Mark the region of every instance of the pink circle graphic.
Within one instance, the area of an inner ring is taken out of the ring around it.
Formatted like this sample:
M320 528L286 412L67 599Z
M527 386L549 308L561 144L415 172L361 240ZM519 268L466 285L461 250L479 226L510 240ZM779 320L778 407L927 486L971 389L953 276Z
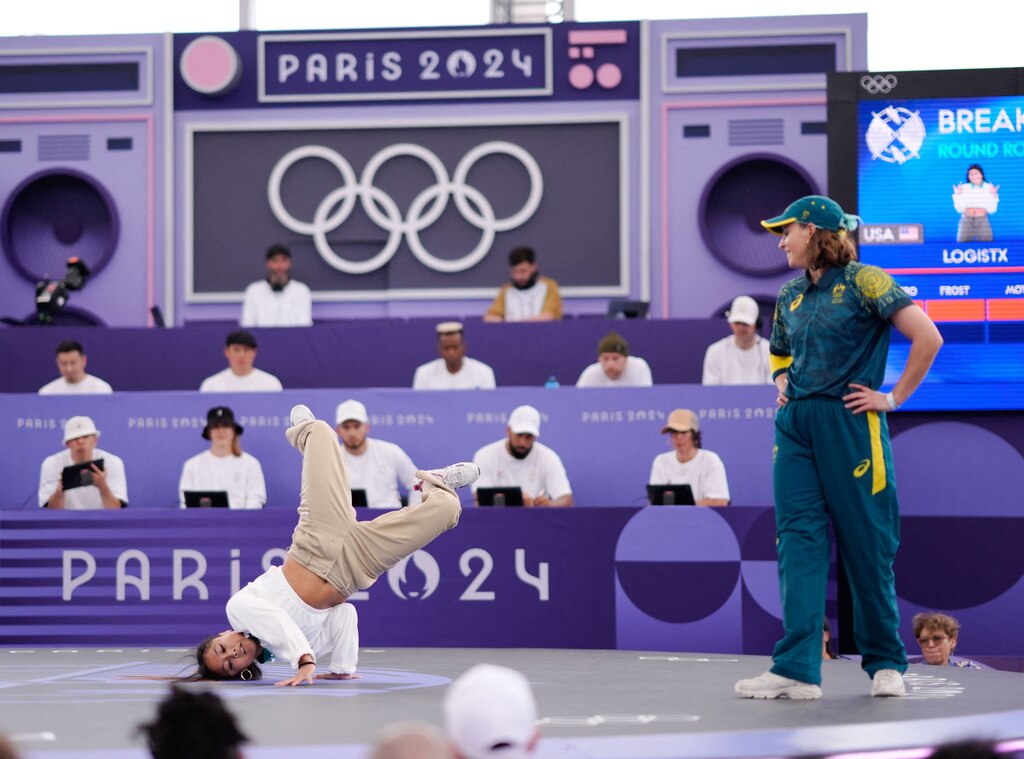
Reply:
M608 89L612 89L618 86L622 80L622 73L620 69L617 65L609 63L605 63L598 68L596 76L598 84L603 88Z
M592 85L594 80L594 72L588 65L580 63L573 66L570 70L568 76L569 82L572 87L582 90L586 89Z
M179 70L183 80L194 91L207 95L216 95L223 94L233 88L240 78L241 64L238 54L231 45L219 37L208 35L197 38L189 43L182 53L179 63Z

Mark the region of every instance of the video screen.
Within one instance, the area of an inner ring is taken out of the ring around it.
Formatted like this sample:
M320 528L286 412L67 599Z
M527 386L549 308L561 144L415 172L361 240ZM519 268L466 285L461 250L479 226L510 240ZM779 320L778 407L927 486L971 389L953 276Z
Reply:
M887 98L860 85L855 107L830 111L830 117L846 118L846 127L830 132L830 181L836 166L831 151L851 148L848 131L855 117L856 141L854 176L839 179L837 197L863 219L857 235L861 260L885 268L937 324L946 342L925 384L911 401L910 409L1024 409L1024 94L914 98L915 89L933 94L942 91L940 76L949 72L915 72L905 87L894 87ZM894 383L905 365L909 344L894 330L885 382Z

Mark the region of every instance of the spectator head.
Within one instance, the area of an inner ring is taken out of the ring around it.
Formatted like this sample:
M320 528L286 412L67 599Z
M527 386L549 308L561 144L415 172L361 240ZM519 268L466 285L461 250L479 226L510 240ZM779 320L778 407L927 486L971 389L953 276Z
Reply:
M67 420L64 428L63 437L64 444L71 452L74 463L80 463L92 460L100 432L96 427L92 419L87 416L73 416Z
M620 378L625 370L629 354L629 348L626 339L613 330L604 336L599 343L597 350L599 363L603 372L612 380L616 380Z
M539 740L537 704L528 681L521 673L505 667L480 663L455 680L446 692L443 706L446 732L459 759L525 759L533 753Z
M957 644L960 626L958 621L952 616L941 613L917 613L912 620L914 635L920 647L925 663L932 665L947 666Z
M531 247L520 246L513 249L509 255L510 272L513 284L518 288L528 288L535 283L538 269L535 252Z
M463 324L456 321L448 321L437 324L435 328L437 335L439 354L443 359L449 372L454 373L461 369L466 351L466 344Z
M661 429L661 434L670 434L673 446L679 452L681 448L686 449L690 447L701 448L701 435L699 427L699 419L696 413L689 409L678 408L672 411L666 423Z
M266 258L267 281L273 290L280 291L289 282L292 263L290 250L282 244L274 244L267 250Z
M156 718L152 723L140 725L139 730L145 737L151 754L156 759L176 759L183 756L192 759L238 759L241 755L239 747L248 740L240 729L234 716L226 707L220 698L211 692L195 692L179 686L172 686L171 694L159 705Z
M376 739L370 759L453 759L448 743L444 735L439 729L428 723L422 722L406 721L387 726Z
M363 448L368 435L369 427L367 410L363 403L353 399L348 399L338 405L336 411L336 431L348 451L359 452Z
M539 411L530 405L523 405L514 409L509 416L506 430L508 435L508 442L509 452L515 457L521 459L526 457L532 449L536 438L539 437L541 419Z
M61 374L66 382L74 384L82 381L86 375L87 358L82 345L77 340L66 340L59 343L56 349L56 363Z
M232 373L238 376L245 376L252 372L257 351L257 343L253 334L245 330L238 330L229 334L226 340L225 355Z
M208 412L207 423L202 432L202 438L211 441L212 446L224 449L230 449L233 455L240 456L241 450L239 438L244 432L244 428L236 422L233 412L229 407L224 406L212 407Z

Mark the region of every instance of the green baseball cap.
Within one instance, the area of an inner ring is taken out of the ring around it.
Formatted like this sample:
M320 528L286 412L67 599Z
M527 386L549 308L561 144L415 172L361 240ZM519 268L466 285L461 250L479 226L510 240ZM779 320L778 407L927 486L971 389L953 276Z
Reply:
M783 227L795 222L804 224L813 223L816 227L833 231L856 229L858 217L845 213L838 203L828 197L813 195L800 198L789 205L781 215L760 222L763 227L774 234L781 235Z

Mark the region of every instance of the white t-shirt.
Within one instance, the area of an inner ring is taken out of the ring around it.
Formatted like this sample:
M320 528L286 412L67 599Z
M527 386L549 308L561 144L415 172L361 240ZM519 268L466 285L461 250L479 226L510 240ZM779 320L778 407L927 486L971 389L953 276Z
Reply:
M706 351L703 368L702 385L751 385L772 383L769 359L769 341L758 336L754 345L749 349L744 350L737 345L734 335L730 335L710 345Z
M304 284L291 279L280 292L275 292L266 280L260 280L249 285L246 289L240 326L245 327L291 327L312 325L312 298L310 289Z
M440 358L422 365L416 369L413 382L413 390L481 389L494 389L496 385L493 369L484 363L468 357L464 357L462 366L459 371L453 374L448 371L444 359Z
M263 574L245 586L228 600L226 613L233 630L245 632L259 638L264 647L273 653L276 659L289 663L293 669L297 669L299 660L304 654L312 653L318 665L322 667L321 657L330 655L328 669L335 674L350 674L355 672L358 658L358 616L353 603L342 603L327 609L317 609L307 605L289 585L279 566L273 566Z
M718 455L708 450L698 449L696 457L685 463L679 462L675 450L658 455L653 462L648 484L688 484L692 489L695 501L710 499L730 499L729 491L724 464Z
M56 489L64 468L74 463L69 448L47 457L41 465L38 498L40 507L45 507ZM104 459L104 470L107 475L107 484L114 496L124 503L128 502L126 479L123 461L117 456L96 447L93 454L93 460ZM64 498L65 509L71 510L100 509L104 508L99 490L93 484L66 491Z
M284 390L280 380L273 375L255 368L247 375L240 376L233 373L229 367L205 379L199 388L200 392L270 392Z
M510 454L506 446L506 438L480 448L474 455L473 462L480 468L481 474L473 486L474 493L478 487L520 487L525 496L535 498L542 494L551 499L556 499L571 494L571 487L564 467L558 453L536 441L531 451L524 459L517 459Z
M249 454L244 452L238 457L230 454L226 456L215 456L209 449L185 461L179 484L179 500L181 508L185 508L184 491L227 491L230 509L258 509L263 507L267 499L264 476L259 461Z
M628 356L626 362L624 370L618 379L614 380L608 377L602 368L600 362L595 362L583 370L576 384L577 387L644 387L653 385L652 373L648 364L644 359L636 356Z
M79 383L68 383L63 376L46 384L37 392L41 395L66 395L89 394L109 394L113 392L111 386L103 380L87 373Z
M375 439L368 439L366 451L360 455L353 455L342 445L342 449L351 489L365 489L369 508L396 509L401 507L399 485L405 490L409 491L410 505L419 501L419 491L411 490L415 480L416 468L409 456L397 444Z
M979 208L993 215L997 210L999 199L998 194L993 192L993 184L986 182L979 186L968 183L962 183L959 187L960 191L952 195L956 212L962 213L969 208Z

